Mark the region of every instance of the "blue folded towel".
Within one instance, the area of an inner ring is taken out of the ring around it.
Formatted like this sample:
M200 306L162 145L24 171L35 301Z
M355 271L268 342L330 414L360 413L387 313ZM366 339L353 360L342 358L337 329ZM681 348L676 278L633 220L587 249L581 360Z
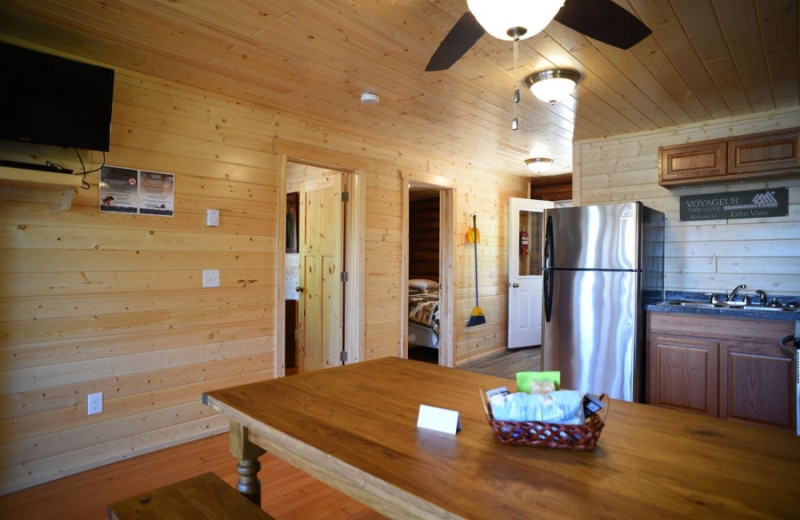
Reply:
M489 401L494 419L504 421L533 421L562 424L584 424L585 420L583 408L583 393L573 390L560 390L544 394L530 394L522 392L503 394L496 394L489 397Z

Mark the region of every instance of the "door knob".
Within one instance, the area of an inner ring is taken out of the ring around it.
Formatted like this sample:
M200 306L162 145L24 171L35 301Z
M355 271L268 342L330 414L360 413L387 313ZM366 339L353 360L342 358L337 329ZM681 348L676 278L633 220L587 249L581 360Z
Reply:
M518 288L519 286L519 284L515 282L515 283L512 284L513 289L514 288Z
M298 286L294 289L299 293L302 293L304 289L302 288L304 287Z

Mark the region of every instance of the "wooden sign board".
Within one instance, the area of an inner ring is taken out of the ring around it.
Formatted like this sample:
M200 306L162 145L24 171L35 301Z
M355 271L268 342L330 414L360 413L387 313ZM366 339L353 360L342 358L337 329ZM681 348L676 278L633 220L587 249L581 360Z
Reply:
M787 216L789 211L788 188L766 188L766 189L685 196L680 196L680 221L687 221L733 219L778 217Z

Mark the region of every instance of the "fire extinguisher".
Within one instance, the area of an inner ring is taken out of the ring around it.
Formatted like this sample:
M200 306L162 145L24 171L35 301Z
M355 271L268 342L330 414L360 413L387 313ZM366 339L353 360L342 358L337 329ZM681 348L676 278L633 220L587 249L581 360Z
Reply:
M529 253L529 236L525 228L519 234L519 247L521 256L527 256Z

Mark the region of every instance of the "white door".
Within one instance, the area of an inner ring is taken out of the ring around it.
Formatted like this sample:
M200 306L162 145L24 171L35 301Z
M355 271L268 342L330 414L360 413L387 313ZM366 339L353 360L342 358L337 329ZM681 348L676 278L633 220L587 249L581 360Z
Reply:
M340 356L343 349L343 307L341 274L343 269L342 190L342 173L330 172L326 177L305 182L303 198L300 207L302 229L300 235L300 282L302 293L300 299L301 333L301 350L299 369L301 373L330 367L342 364Z
M543 209L555 207L553 202L519 198L511 198L509 213L509 285L508 348L516 348L541 345L542 293L542 261Z

